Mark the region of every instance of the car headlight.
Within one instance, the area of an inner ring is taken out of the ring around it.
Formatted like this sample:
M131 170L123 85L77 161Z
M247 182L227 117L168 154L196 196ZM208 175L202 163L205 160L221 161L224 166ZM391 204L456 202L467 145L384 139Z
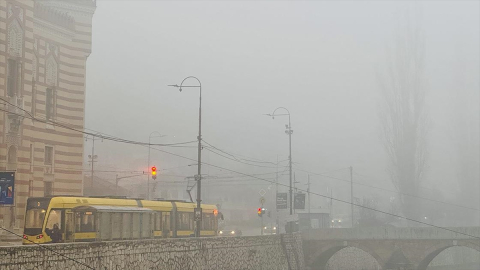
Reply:
M231 231L231 234L235 234L235 231Z
M223 234L223 231L220 231L219 234Z
M273 230L276 230L276 227L273 227Z
M267 229L267 227L264 227L264 229Z
M343 221L340 220L337 222L341 223Z

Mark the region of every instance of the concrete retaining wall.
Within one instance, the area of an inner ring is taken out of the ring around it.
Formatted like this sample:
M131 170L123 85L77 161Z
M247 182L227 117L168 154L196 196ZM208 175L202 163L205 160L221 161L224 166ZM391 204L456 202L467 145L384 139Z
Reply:
M282 235L247 237L221 237L193 239L171 239L85 243L80 243L45 245L46 248L38 246L24 246L0 247L0 270L30 269L69 270L90 269L77 262L85 264L96 270L131 269L167 269L172 270L203 269L207 270L251 269L260 270L303 269L303 258L301 237L298 233L294 235ZM59 254L69 257L64 257Z

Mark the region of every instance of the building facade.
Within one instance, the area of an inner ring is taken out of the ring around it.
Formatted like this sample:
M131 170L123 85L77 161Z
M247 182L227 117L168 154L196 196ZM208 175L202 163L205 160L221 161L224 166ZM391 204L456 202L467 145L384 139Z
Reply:
M84 136L81 132L84 128L86 61L91 52L92 19L96 5L95 0L4 0L0 2L0 150L0 172L15 172L14 187L6 187L10 193L0 193L0 227L20 230L23 226L27 197L65 194L82 195L82 173ZM13 196L13 203L7 205L1 196Z

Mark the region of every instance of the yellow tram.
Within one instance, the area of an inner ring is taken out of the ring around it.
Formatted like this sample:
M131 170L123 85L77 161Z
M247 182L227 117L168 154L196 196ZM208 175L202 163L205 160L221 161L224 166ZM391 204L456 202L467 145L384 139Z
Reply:
M194 235L194 212L195 204L182 201L152 201L139 199L86 197L76 197L60 196L58 197L48 197L28 198L24 226L23 244L61 242L86 242L174 237L189 237ZM216 205L208 205L202 204L202 217L201 236L216 236L218 227L217 210Z

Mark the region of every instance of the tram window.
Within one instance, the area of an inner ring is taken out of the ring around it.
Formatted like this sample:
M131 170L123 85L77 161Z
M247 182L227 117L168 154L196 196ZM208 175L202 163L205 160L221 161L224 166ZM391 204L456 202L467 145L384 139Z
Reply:
M81 213L77 213L76 222L76 231L79 232L95 232L95 221L94 214L91 212L79 212Z
M57 224L58 228L61 229L62 229L62 216L63 210L55 209L56 210L51 210L49 214L46 226L47 229L53 229L54 225Z
M122 237L124 239L130 239L132 236L132 213L123 213L122 216L122 228L123 226Z
M178 213L178 229L181 230L193 230L193 213Z
M162 216L162 226L163 226L162 228L166 230L170 230L171 226L170 225L170 215L164 214Z
M155 212L155 231L161 231L162 229L162 213L160 212Z
M212 214L205 214L203 215L202 224L202 229L205 230L214 230L215 226L214 221L215 223L215 220Z

